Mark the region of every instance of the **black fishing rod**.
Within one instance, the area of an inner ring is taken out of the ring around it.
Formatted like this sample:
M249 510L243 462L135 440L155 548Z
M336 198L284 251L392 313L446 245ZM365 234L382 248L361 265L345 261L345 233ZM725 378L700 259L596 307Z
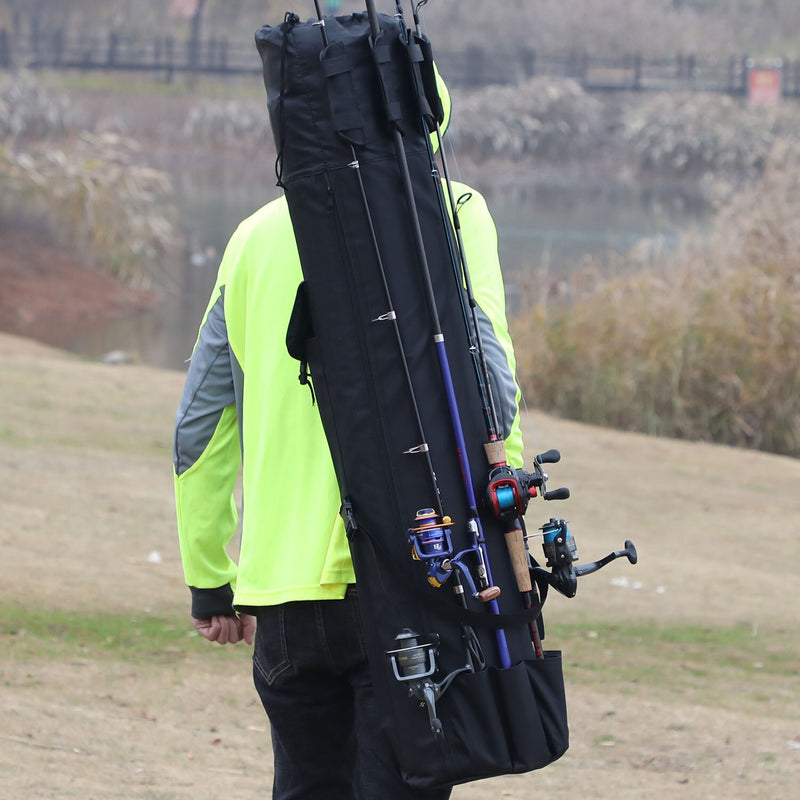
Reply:
M500 433L500 426L492 392L490 375L478 315L478 305L473 289L459 214L460 208L472 195L467 193L456 199L444 145L442 126L444 111L440 99L431 43L422 30L419 10L428 0L410 4L415 30L406 29L401 0L395 0L396 15L401 29L401 40L406 47L414 92L423 128L436 136L437 148L433 147L430 136L425 138L430 166L455 281L455 290L460 300L462 315L474 369L488 440L484 446L493 479L489 482L488 505L505 526L504 537L516 583L526 609L531 610L540 599L532 581L523 521L518 515L505 513L501 506L504 487L498 482L497 469L507 467L505 445ZM534 618L529 625L535 657L540 659L544 657L538 623ZM437 152L442 169L441 178L436 163ZM448 191L446 200L442 185Z
M478 561L478 577L481 588L478 595L486 604L492 614L500 615L500 609L496 599L501 591L493 583L484 534L478 510L460 414L431 279L430 271L402 134L397 125L393 123L380 66L376 57L376 66L390 125L398 165L412 229L412 235L430 321L433 331L433 338L453 432L469 511L467 526ZM373 0L366 0L366 9L371 31L370 40L374 54L380 44L381 30L378 14ZM501 666L506 669L511 667L511 660L506 637L503 629L497 629L496 634L498 654Z
M410 396L410 402L419 441L408 453L419 454L425 458L433 496L436 504L436 511L440 520L444 518L444 514L440 492L426 437L403 343L398 324L379 243L360 168L359 162L354 143L340 134L340 138L344 140L349 148L351 160L348 166L355 176L363 210L369 231L370 241L377 264L388 309L385 313L378 316L372 322L391 322L394 333L400 358L406 386ZM314 0L317 19L316 25L320 30L323 47L327 49L329 42L319 0Z
M348 166L355 176L363 211L367 224L371 246L377 265L388 310L374 319L372 323L388 323L392 326L418 437L418 444L404 452L408 454L422 455L425 460L431 490L435 504L434 508L419 509L414 526L409 531L413 554L418 560L431 562L434 558L454 561L456 567L448 577L452 575L455 595L463 608L468 609L462 577L463 573L471 585L471 578L460 560L451 558L453 555L449 537L451 519L445 515L443 503L409 367L375 226L362 175L355 144L339 133L349 148L351 160ZM480 642L472 626L462 622L461 626L470 666L474 672L485 667L485 659ZM316 25L320 30L323 47L328 48L329 41L319 1L314 0L317 17ZM433 572L429 567L429 582L439 587L442 583L431 577Z
M401 0L395 0L396 16L400 25L402 40L406 47L411 67L412 82L421 118L426 129L436 135L438 155L442 168L443 183L447 191L447 201L442 190L442 182L436 164L436 155L429 137L425 137L431 170L451 258L458 296L460 300L486 426L489 443L500 441L498 420L493 398L488 366L477 312L478 306L472 286L459 216L459 207L470 199L470 194L463 195L456 200L445 151L440 118L444 114L439 98L431 44L422 31L419 10L428 0L411 5L414 31L406 30ZM465 294L469 311L464 302Z

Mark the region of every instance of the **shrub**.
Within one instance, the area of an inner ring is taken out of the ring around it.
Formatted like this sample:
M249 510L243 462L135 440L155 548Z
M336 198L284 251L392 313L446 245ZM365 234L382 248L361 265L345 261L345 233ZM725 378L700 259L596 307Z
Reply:
M774 145L782 139L797 139L800 114L792 103L787 102L775 108L748 107L738 99L699 93L657 93L641 103L632 103L625 111L621 120L622 144L630 155L634 156L641 170L661 175L694 176L713 173L715 177L756 177L762 170Z
M76 122L73 111L65 97L46 92L30 75L22 74L13 80L7 81L0 87L0 141L5 142L20 140L36 140L58 135L62 135L74 129Z
M604 126L604 107L600 101L590 96L574 81L534 78L515 86L505 87L492 86L475 91L458 93L454 100L458 110L452 129L452 138L458 150L483 158L497 156L514 159L533 157L552 159L567 159L585 156L595 149Z
M8 149L0 152L0 180L13 190L4 192L0 208L7 213L23 213L43 219L56 241L82 251L87 260L122 280L144 287L163 282L165 264L177 263L176 254L179 243L170 216L168 201L170 183L166 174L139 164L137 143L112 134L95 135L84 131L75 141L62 142L60 147L48 141L24 153Z
M257 148L267 144L272 146L272 135L265 109L257 104L231 100L225 101L207 100L191 108L183 125L183 136L194 144L234 147L240 148L244 147Z
M800 456L800 277L798 273L800 181L800 146L786 143L772 151L760 180L738 194L719 212L707 240L685 240L679 254L616 278L584 273L574 277L557 298L537 290L533 311L511 321L516 340L537 345L519 355L520 378L527 396L539 407L588 422L656 434L739 445Z

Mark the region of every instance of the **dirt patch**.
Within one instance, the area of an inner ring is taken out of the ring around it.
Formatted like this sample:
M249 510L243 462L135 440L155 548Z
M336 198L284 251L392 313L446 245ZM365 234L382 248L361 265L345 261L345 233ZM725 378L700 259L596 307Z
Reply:
M131 316L154 306L158 299L156 293L131 287L96 269L90 268L77 256L65 251L34 226L11 226L7 220L0 228L0 331L31 337L43 342L56 345L102 321Z

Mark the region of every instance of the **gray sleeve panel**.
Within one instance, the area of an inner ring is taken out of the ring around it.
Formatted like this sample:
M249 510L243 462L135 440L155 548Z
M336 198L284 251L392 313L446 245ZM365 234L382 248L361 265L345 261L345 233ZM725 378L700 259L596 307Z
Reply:
M476 311L488 371L493 402L497 415L498 433L501 438L506 438L510 433L518 408L517 392L518 387L513 373L509 366L506 353L496 338L492 324L487 315L477 306Z
M229 348L230 356L230 364L232 375L233 387L236 406L240 441L240 446L243 453L243 429L242 425L243 415L244 372L232 348Z
M223 411L235 400L234 387L223 303L224 297L222 292L209 312L202 328L192 356L176 418L176 423L173 458L176 474L183 474L198 460L208 445L216 429Z

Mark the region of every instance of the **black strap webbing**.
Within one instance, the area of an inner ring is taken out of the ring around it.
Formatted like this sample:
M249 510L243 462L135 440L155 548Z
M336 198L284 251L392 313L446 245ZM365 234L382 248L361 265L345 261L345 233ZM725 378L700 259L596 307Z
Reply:
M359 107L352 76L352 60L342 41L331 44L324 48L320 57L322 70L325 75L332 123L338 135L353 145L361 146L365 143L364 122Z
M386 116L390 126L395 127L402 132L399 122L403 117L403 112L401 102L401 89L396 70L396 62L392 60L391 45L394 40L383 42L386 37L386 31L381 31L372 44L373 54L381 89Z

